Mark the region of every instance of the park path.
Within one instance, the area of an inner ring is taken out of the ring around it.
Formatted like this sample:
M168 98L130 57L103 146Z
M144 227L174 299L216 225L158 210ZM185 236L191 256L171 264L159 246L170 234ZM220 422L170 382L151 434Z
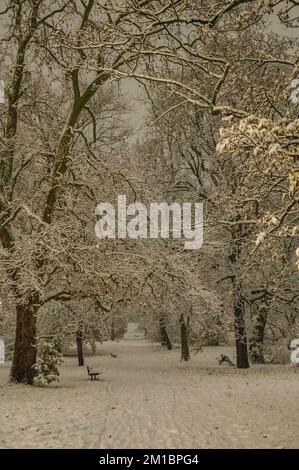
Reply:
M7 386L8 365L0 368L0 447L99 448L178 448L299 447L298 412L299 377L296 370L285 366L254 368L248 371L239 371L227 366L218 366L216 358L222 352L233 355L233 348L206 348L203 353L193 356L191 363L181 364L179 348L170 352L162 349L160 345L147 342L131 324L123 341L103 344L100 355L87 357L86 363L98 368L103 372L101 381L93 382L88 380L85 368L78 368L75 358L67 358L61 369L61 382L59 386L41 389L16 385ZM114 359L109 355L112 351L119 356Z

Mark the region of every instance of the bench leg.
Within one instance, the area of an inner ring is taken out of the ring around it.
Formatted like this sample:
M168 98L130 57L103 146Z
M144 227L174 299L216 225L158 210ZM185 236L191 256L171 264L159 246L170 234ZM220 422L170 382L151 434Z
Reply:
M98 376L95 374L90 374L90 377L91 381L98 380L99 380Z

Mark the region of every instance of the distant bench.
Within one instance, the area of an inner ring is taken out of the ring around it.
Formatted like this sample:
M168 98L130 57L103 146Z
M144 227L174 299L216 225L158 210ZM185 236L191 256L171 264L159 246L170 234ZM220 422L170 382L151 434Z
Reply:
M99 379L98 378L98 376L102 373L97 371L96 371L91 368L92 367L87 366L87 370L88 374L91 379L91 381Z

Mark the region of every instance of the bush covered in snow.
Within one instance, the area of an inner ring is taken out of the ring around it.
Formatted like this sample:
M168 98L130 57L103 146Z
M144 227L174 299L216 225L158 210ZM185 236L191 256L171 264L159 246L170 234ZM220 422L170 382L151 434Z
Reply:
M60 382L59 381L59 372L58 367L62 364L63 360L62 355L59 351L55 342L44 342L41 346L40 355L37 362L34 366L35 372L36 370L36 375L34 380L35 384L42 387L56 381Z

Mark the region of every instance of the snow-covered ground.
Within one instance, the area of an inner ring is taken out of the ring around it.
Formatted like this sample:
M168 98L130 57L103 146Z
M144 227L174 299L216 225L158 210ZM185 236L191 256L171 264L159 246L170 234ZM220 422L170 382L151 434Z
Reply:
M88 380L86 368L78 368L75 358L67 358L61 368L61 384L42 389L28 386L7 384L9 364L0 366L0 448L206 448L299 447L299 370L286 366L255 367L242 372L228 366L219 366L215 358L223 352L233 357L233 347L210 347L192 358L191 363L181 364L179 350L167 351L142 339L132 326L125 339L114 343L105 343L100 349L100 355L85 358L87 363L103 371L102 379L96 383ZM110 355L111 351L119 355L115 360Z

